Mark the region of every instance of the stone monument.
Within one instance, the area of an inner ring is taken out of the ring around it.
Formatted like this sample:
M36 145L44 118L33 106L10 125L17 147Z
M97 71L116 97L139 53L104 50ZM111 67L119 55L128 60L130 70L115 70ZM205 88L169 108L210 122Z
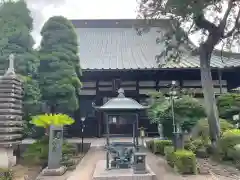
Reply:
M66 171L67 169L66 167L61 165L62 155L63 134L63 127L51 126L50 125L49 143L49 148L48 163L48 167L47 167L43 170L41 174L44 176L59 176L63 175Z
M13 54L9 56L9 67L5 74L0 78L0 168L10 168L16 164L16 158L13 154L13 151L16 146L20 144L22 136L23 125L22 118L22 94L23 92L21 80L16 76L14 69L14 56Z
M163 127L162 123L158 123L158 127L159 139L164 139L163 132Z

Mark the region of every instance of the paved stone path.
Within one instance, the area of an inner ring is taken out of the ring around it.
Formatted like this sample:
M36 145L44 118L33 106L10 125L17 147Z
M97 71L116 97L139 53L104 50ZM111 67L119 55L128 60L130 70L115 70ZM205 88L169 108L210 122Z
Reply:
M155 180L240 180L240 176L239 178L235 178L225 177L213 174L207 175L189 175L183 176L178 174L173 171L173 169L168 166L164 158L155 155L150 152L147 152L147 162L156 175L157 177L157 179Z
M168 166L164 158L160 156L157 156L153 154L144 148L144 150L147 154L147 162L153 171L157 176L157 180L240 180L240 176L239 179L235 179L224 177L218 176L213 174L211 175L197 175L183 176L178 174L173 171L173 169ZM65 180L92 180L92 176L95 168L96 163L100 160L104 160L105 158L105 151L102 146L105 143L101 141L100 142L92 144L91 148L79 164L73 172L71 172Z
M92 175L94 171L95 167L97 161L106 159L105 158L105 152L102 147L91 147L87 154L85 156L77 166L75 171L71 173L71 175L66 179L69 180L92 180Z

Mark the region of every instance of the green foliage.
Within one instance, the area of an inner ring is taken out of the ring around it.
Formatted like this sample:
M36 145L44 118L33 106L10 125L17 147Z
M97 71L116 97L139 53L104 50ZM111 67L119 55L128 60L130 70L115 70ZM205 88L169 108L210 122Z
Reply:
M171 105L170 103L166 98L161 92L155 92L150 94L151 102L150 107L149 107L147 112L148 116L151 121L151 123L162 123L168 116L169 118L168 109L169 109Z
M193 139L191 139L185 142L184 148L187 150L189 150L195 152L198 150L196 149L203 148L205 146L204 141L202 139L198 138L198 139L191 140Z
M191 151L183 150L177 150L177 151L173 153L173 161L174 167L179 173L186 174L195 174L197 173L196 162L196 158L195 154Z
M218 97L217 102L219 113L220 117L230 120L234 117L232 116L240 113L240 94L234 93L225 93L227 94L223 94Z
M172 146L167 146L165 147L164 148L164 152L167 163L172 167L174 167L174 163L172 162L174 162L173 155L174 151L174 147Z
M51 125L58 126L70 125L74 123L74 120L69 116L65 114L41 114L43 115L38 115L33 117L31 123L35 125L35 126L47 128Z
M150 28L151 20L160 19L169 19L169 30L159 38L157 37L158 42L166 47L156 56L159 66L163 66L159 63L165 61L170 61L176 64L188 56L187 51L191 50L193 55L198 55L200 64L201 76L204 96L206 104L206 112L209 122L213 126L209 126L211 139L213 146L219 138L220 134L220 130L218 124L218 116L211 73L211 58L216 46L220 44L223 49L227 49L231 51L232 46L239 46L240 42L240 10L239 8L240 2L235 0L230 1L218 0L141 0L139 4L140 17L148 20L146 24L147 27L142 29ZM189 36L200 32L199 46L194 46L189 40Z
M195 153L197 157L202 158L208 158L209 156L208 151L206 147L202 147L198 149L197 149Z
M201 103L197 99L192 97L192 96L180 94L178 99L174 99L174 113L176 122L179 122L184 130L188 130L189 131L196 123L200 118L205 117L205 112L203 107ZM150 107L148 110L148 116L150 119L151 123L159 123L159 122L163 124L168 123L165 121L168 121L172 119L172 111L171 102L168 100L166 98L161 92L157 92L150 94L151 100Z
M29 145L23 155L24 161L26 164L33 165L42 165L46 163L47 163L48 158L49 144L49 140L47 136L44 136L44 137ZM68 159L75 154L76 154L76 149L70 144L66 142L64 142L62 147L62 151L63 159Z
M162 155L164 155L164 148L167 146L172 146L172 141L170 140L154 140L154 144L153 151L154 153L158 153Z
M73 112L79 107L78 98L79 91L81 87L80 77L81 73L81 69L79 65L78 49L77 36L73 27L70 21L65 18L61 16L56 16L50 18L44 25L41 31L42 39L41 43L40 56L40 69L39 67L40 74L39 78L41 90L42 90L43 98L47 103L50 107L54 107L56 112Z
M14 178L14 174L12 170L10 169L0 169L0 180L13 180Z
M46 163L47 163L48 155L48 144L49 142L48 137L44 137L29 145L23 155L24 162L27 164L34 165L42 165Z
M33 21L29 10L25 1L6 1L1 4L0 15L0 24L1 28L0 37L0 68L1 72L5 72L8 67L9 62L8 57L11 53L15 53L15 71L20 77L23 81L24 95L23 99L23 103L24 119L27 120L30 115L35 115L38 110L39 106L38 106L41 96L36 79L37 71L39 64L39 60L36 54L37 53L33 51L32 47L34 43L32 36L31 38L32 25Z
M239 144L240 144L240 130L238 129L232 129L224 132L221 138L218 143L218 148L222 158L225 159L233 159L232 154L232 152L236 149L236 145Z
M208 122L206 118L202 119L200 119L197 123L192 130L192 133L193 137L200 137L204 139L208 139L209 137L209 126ZM235 127L232 124L223 119L219 119L221 131L221 133L223 133L227 130L232 129Z

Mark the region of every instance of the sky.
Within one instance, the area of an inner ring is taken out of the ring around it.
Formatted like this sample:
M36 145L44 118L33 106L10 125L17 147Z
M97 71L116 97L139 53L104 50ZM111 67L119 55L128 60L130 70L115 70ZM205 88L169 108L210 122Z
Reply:
M64 16L69 19L132 19L136 18L137 14L137 0L26 0L29 9L31 10L34 21L34 30L32 34L36 42L35 48L40 43L41 37L39 33L43 24L49 18L56 15L60 15Z

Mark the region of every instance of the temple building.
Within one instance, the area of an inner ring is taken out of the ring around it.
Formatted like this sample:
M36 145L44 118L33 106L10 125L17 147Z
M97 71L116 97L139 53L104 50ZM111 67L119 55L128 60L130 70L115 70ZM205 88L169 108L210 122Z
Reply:
M171 26L170 21L165 19L152 21L147 33L141 33L138 29L144 22L143 20L127 19L115 19L113 20L71 20L75 27L79 40L79 49L80 63L83 70L83 74L82 78L83 86L80 99L80 113L79 118L73 126L69 127L68 133L72 136L79 136L81 130L80 123L81 125L80 117L86 117L84 135L87 137L102 137L105 133L105 118L104 114L100 112L96 112L92 106L93 101L97 105L102 105L111 98L115 97L119 88L123 88L125 92L125 97L130 97L141 103L145 103L149 92L159 90L163 92L168 92L168 86L174 79L181 88L190 89L194 89L198 97L202 97L202 90L200 78L200 72L199 55L192 55L192 47L188 46L184 47L186 52L179 63L160 61L161 66L157 63L156 56L164 49L164 44L156 42L157 38L162 36L166 31L170 30ZM211 62L213 82L216 94L224 93L240 85L240 54L233 54L215 51L212 56ZM114 118L110 123L110 133L113 135L130 135L132 131L132 124L128 123L128 116ZM145 126L147 132L157 132L157 128L155 124L151 125L145 113L141 113L139 122L141 126Z

